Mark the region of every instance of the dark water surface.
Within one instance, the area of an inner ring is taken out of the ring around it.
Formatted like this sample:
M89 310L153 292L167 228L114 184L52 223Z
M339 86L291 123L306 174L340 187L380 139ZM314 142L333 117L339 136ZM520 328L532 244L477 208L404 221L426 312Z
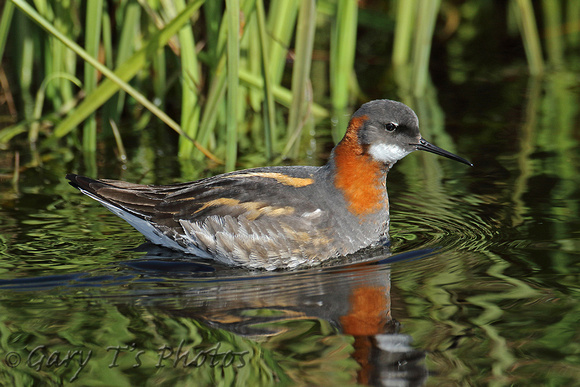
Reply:
M80 169L67 149L45 161L43 167L23 171L17 187L0 180L0 385L62 384L118 386L143 385L272 385L276 383L311 385L575 385L580 379L580 118L580 79L576 73L555 73L535 82L520 78L480 81L439 91L436 98L407 102L419 113L424 138L469 159L476 165L472 168L429 154L413 153L397 164L388 176L391 205L391 253L383 249L363 252L353 259L314 269L272 273L244 271L209 265L145 245L142 237L123 221L67 185L63 174ZM136 181L142 175L140 154L130 160L125 173L100 171L100 175ZM145 179L163 180L161 162Z

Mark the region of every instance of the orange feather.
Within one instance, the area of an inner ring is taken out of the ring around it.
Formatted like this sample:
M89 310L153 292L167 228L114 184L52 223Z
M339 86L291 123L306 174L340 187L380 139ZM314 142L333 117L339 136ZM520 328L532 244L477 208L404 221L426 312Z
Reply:
M349 209L353 214L360 215L370 214L378 211L384 206L388 206L385 193L386 187L386 173L388 169L381 163L374 160L369 155L364 153L362 148L358 141L358 131L368 116L362 116L351 119L345 136L335 149L335 162L336 168L335 187L343 192L348 203Z

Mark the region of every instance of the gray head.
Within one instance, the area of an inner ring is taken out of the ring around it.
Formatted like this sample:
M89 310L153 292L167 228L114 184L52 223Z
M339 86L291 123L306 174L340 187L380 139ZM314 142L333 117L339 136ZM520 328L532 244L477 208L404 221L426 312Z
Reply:
M437 154L473 166L469 161L433 145L423 139L420 133L418 119L414 111L404 104L396 101L388 100L375 100L362 105L353 115L349 129L356 130L359 143L373 159L388 164L393 164L415 150L422 150Z

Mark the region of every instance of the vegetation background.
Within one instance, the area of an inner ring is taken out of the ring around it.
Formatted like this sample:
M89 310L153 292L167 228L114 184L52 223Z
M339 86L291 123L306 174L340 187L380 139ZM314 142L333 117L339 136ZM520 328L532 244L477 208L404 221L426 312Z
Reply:
M108 162L122 164L142 146L178 156L182 178L199 177L199 168L220 165L226 170L312 156L321 150L312 146L314 139L333 137L331 143L340 139L353 108L368 100L378 98L400 99L417 108L416 98L434 94L429 68L432 44L438 47L436 55L446 55L450 68L444 76L459 79L477 75L477 70L464 67L466 59L476 54L502 65L508 60L527 61L530 74L540 76L546 69L564 66L566 53L580 46L578 27L580 4L575 1L533 1L369 0L260 0L194 1L142 0L114 1L95 0L36 1L13 0L4 2L0 24L0 89L0 146L6 150L4 164L38 166L48 154L66 149L74 152L67 157L82 159L84 172L93 175ZM332 132L313 131L319 120L327 128L332 121ZM26 158L14 160L25 147Z

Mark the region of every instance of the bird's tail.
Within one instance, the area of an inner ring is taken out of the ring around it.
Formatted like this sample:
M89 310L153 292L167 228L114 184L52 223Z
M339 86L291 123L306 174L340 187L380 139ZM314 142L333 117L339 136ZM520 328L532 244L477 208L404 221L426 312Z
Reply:
M152 213L154 208L166 195L166 193L153 190L151 186L106 179L98 180L74 174L67 174L66 177L69 181L70 185L78 189L83 193L96 200L115 213L120 210L125 211L141 218L148 218Z

